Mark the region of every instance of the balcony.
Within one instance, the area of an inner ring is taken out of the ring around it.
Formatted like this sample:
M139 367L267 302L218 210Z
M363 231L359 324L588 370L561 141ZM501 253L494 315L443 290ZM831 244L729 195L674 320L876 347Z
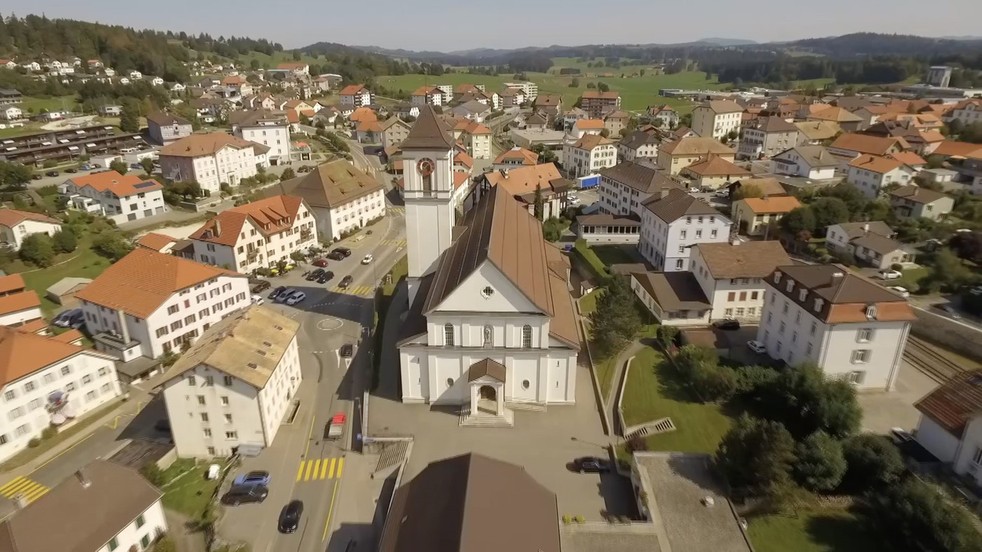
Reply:
M303 241L307 241L314 238L314 233L312 230L304 229L300 231L300 240Z

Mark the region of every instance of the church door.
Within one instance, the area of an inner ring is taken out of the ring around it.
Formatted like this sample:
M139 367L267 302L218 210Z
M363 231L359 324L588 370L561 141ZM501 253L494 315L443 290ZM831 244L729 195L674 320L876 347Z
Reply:
M479 397L481 400L496 401L496 392L495 388L491 386L486 385L480 387L479 392Z

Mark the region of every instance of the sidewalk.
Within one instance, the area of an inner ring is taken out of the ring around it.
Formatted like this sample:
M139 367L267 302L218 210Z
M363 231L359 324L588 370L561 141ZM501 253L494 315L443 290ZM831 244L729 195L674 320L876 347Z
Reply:
M617 415L617 406L616 401L618 392L620 388L625 365L629 359L637 354L644 346L639 340L633 340L630 345L619 353L615 361L614 373L611 378L612 383L607 395L604 399L605 404L603 406L606 411L612 426L611 429L612 437L621 433L620 421Z
M385 481L384 476L373 480L371 476L378 461L378 456L374 454L348 454L345 463L345 475L339 484L331 526L329 530L330 538L326 552L344 552L349 541L357 541L357 550L369 551L376 549L376 541L380 535L381 527L375 527L374 523L379 500L386 501L381 507L383 514L387 507L388 495L381 497Z

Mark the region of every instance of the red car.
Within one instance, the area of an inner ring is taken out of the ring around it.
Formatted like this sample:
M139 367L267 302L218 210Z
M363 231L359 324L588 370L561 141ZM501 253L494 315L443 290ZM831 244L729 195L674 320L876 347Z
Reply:
M313 266L320 267L324 267L328 266L328 262L326 259L322 258L318 258L313 261Z

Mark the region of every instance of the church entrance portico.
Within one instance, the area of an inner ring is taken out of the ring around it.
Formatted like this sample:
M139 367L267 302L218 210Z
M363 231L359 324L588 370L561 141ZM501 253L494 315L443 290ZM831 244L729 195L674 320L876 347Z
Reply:
M461 417L461 425L470 426L511 427L513 423L513 413L505 407L505 398L504 394L506 374L507 370L504 365L489 359L484 359L473 364L468 368L469 404L463 410Z

